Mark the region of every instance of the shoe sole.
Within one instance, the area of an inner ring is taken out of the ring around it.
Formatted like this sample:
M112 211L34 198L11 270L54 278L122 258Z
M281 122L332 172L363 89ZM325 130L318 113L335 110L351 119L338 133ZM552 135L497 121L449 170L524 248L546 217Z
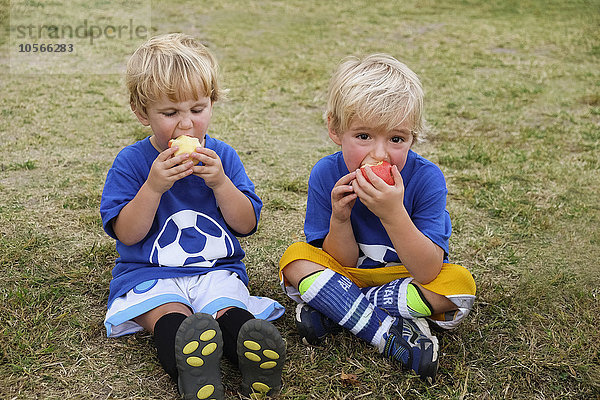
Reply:
M201 400L210 399L220 400L224 399L224 390L221 379L220 364L223 348L222 335L217 321L209 314L197 313L186 318L178 329L175 341L175 354L179 377L178 381L179 391L185 400Z
M277 393L281 388L282 384L281 377L286 354L285 344L277 328L268 321L256 319L252 319L245 323L240 330L237 342L237 351L239 363L239 367L242 377L241 393L246 396L250 396L254 393L270 395Z

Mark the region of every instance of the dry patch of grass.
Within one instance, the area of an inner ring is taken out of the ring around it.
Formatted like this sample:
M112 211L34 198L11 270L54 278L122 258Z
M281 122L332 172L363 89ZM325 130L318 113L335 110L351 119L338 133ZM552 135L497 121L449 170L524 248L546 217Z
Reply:
M377 3L247 2L153 2L153 34L179 30L198 36L218 54L231 100L216 107L210 133L236 147L265 204L258 233L243 239L252 292L275 298L289 309L277 323L287 341L289 354L282 399L394 399L599 398L600 390L599 332L599 217L600 75L597 68L600 52L598 1L553 2L381 2ZM301 239L308 173L318 158L337 150L327 139L322 116L328 77L342 56L386 51L402 59L421 76L426 90L427 116L432 129L427 142L414 148L441 166L449 182L449 207L455 228L451 241L451 259L472 269L478 285L478 300L469 319L457 331L440 335L441 355L439 380L431 387L382 359L374 350L346 333L332 337L321 347L307 347L299 342L292 318L293 303L279 289L276 270L279 257L289 244ZM149 134L130 113L121 75L30 75L8 74L6 67L0 74L4 94L0 98L0 269L0 398L41 398L175 398L176 390L156 361L151 339L146 333L114 340L106 340L103 324L110 274L115 257L113 242L102 232L97 208L106 172L120 148ZM227 397L234 398L240 374L225 363ZM8 1L0 2L0 20L8 30ZM0 47L4 53L9 39L2 33ZM0 54L0 65L7 67L8 59Z

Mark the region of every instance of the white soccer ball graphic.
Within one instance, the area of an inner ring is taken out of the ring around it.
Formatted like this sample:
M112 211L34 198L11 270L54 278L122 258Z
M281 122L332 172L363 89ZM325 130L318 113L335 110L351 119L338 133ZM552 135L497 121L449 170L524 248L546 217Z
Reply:
M360 257L357 263L357 266L361 266L364 261L368 258L381 263L386 263L386 256L393 257L397 254L394 248L383 245L370 245L359 243L359 249L363 252L364 256Z
M150 256L150 263L171 267L191 266L211 268L217 260L233 255L234 245L229 235L215 220L208 215L191 210L182 210L170 216L165 222L154 243Z

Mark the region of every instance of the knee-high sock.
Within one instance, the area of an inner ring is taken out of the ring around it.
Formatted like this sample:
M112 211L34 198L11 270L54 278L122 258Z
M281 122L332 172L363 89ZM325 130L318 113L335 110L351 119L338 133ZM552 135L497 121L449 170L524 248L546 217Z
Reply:
M358 337L368 342L382 351L385 343L384 335L396 320L383 310L372 305L358 287L350 279L331 270L327 269L320 273L301 296L304 301L317 310L351 332Z
M247 310L235 307L228 310L220 316L217 320L221 330L223 339L223 355L234 365L238 365L237 344L238 335L241 328L247 321L254 319L254 315Z
M417 285L411 283L412 278L401 278L380 286L367 288L363 288L362 291L372 304L389 312L392 316L396 317L400 316L404 318L426 317L432 315L432 308Z
M178 372L176 364L175 351L175 339L178 329L187 316L181 313L170 313L162 316L156 323L154 329L154 340L157 351L158 358L160 363L164 369L171 377L177 383Z

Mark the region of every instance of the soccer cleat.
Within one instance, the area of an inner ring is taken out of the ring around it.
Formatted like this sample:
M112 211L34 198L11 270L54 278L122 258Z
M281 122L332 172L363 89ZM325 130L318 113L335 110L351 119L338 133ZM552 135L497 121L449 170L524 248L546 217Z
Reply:
M305 303L299 303L296 308L296 325L302 342L308 345L319 345L327 334L332 333L339 332L342 328L332 320Z
M222 335L217 321L209 314L197 313L186 318L177 331L175 342L175 351L177 367L179 373L178 384L179 391L185 400L224 399L224 390L221 379L220 364L223 347Z
M276 394L281 389L282 383L281 376L286 354L285 343L276 327L268 321L257 319L253 319L246 322L242 327L238 335L237 348L239 367L242 377L242 382L240 392L244 395L249 397L253 394L270 395Z
M389 330L383 351L383 355L387 358L400 362L403 367L411 369L424 380L430 379L431 381L435 380L438 366L438 342L436 337L431 335L425 321L424 325L417 323L422 321L405 319L399 316L396 322Z

